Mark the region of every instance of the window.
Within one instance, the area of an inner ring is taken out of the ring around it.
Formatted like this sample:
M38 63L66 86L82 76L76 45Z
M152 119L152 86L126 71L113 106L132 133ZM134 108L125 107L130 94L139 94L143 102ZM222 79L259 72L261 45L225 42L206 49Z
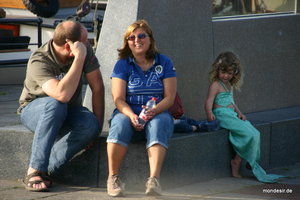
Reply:
M294 12L295 14L296 6L296 1L298 0L212 0L212 11L213 17L221 17L228 16L245 15L260 14L277 13L289 13Z

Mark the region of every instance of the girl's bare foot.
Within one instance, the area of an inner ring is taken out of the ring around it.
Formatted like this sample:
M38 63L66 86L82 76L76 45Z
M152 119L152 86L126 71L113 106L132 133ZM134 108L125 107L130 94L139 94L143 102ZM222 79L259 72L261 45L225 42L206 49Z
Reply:
M231 166L232 172L232 176L236 178L242 178L242 177L239 172L241 164L241 162L239 162L234 159L232 160L231 161Z

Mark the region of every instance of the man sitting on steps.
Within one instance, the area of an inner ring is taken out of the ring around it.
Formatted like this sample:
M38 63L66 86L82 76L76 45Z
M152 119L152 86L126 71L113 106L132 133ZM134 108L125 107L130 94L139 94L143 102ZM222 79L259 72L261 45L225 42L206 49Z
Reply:
M34 191L47 191L51 184L48 174L54 174L69 160L78 152L83 149L94 140L102 129L104 112L104 86L98 62L87 39L88 34L86 29L79 22L71 21L66 21L59 24L55 29L53 38L33 53L28 63L26 76L22 93L19 100L20 106L17 113L21 114L21 120L24 125L34 133L31 158L28 170L23 181L27 190ZM86 108L82 106L82 76L84 74L92 92L92 99L93 113Z

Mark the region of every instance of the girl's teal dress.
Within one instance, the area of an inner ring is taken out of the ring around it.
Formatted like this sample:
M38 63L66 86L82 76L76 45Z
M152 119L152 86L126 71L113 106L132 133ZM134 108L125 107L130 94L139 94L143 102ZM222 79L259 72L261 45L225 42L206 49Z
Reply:
M216 119L220 121L220 126L225 129L229 130L229 139L232 144L234 149L239 156L244 159L249 163L252 168L252 172L259 181L267 183L273 183L277 179L283 177L283 176L271 174L266 174L265 170L258 164L260 157L260 132L248 121L239 119L237 114L233 108L229 108L228 106L234 104L232 88L229 90L222 81L218 82L223 86L226 92L221 92L216 95L214 102L215 104L221 106L214 109L213 112L216 118Z

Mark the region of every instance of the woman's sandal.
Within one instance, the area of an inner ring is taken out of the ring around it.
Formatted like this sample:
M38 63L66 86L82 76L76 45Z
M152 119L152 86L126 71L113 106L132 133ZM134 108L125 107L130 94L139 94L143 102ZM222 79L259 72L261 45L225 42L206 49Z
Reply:
M27 174L23 180L23 183L25 187L26 190L38 192L44 192L49 190L48 187L45 182L44 177L45 179L45 175L42 174L44 173L39 172L35 171L37 172L34 172L28 175ZM34 188L33 185L36 184L40 184L43 183L47 186L46 188ZM34 177L41 177L42 180L35 180L29 181L29 180ZM50 179L50 184L51 186L52 182Z

